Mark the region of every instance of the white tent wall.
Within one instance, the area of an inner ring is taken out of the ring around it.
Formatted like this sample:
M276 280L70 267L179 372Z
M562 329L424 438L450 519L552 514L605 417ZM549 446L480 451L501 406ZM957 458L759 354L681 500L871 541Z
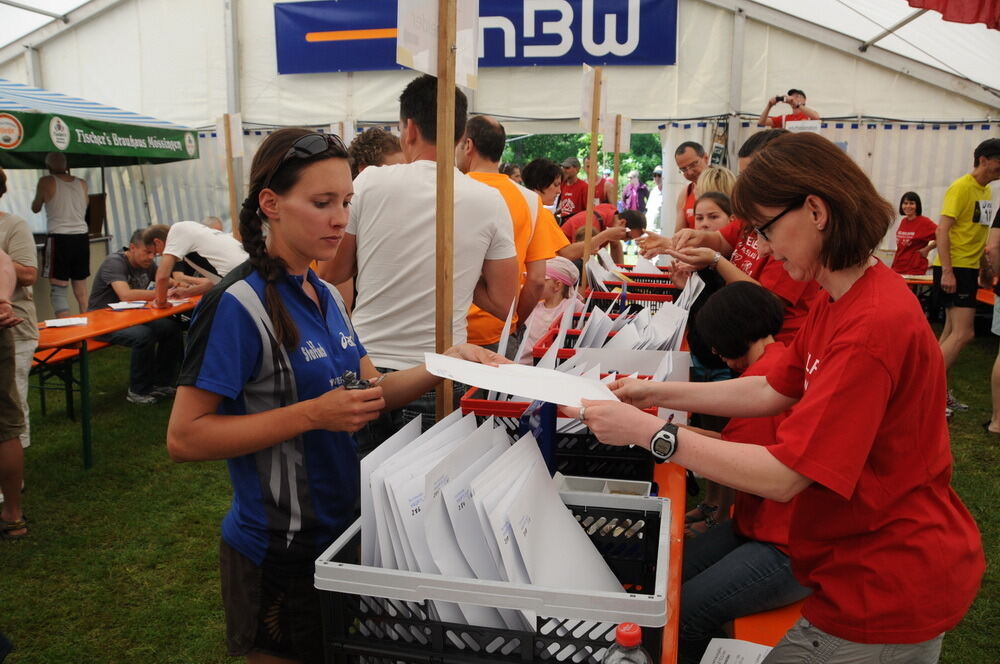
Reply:
M187 126L202 127L223 113L225 105L225 61L223 39L223 3L198 0L127 0L116 4L96 18L64 31L38 47L41 81L29 82L23 56L0 65L3 77L130 110L149 109L151 115Z
M825 122L820 134L832 141L846 146L847 152L872 180L879 192L896 208L903 193L914 190L921 198L924 215L937 222L946 190L953 180L972 170L974 148L987 138L1000 138L1000 125L995 123L931 124L887 122L847 122ZM677 170L673 156L676 146L687 140L698 141L709 150L715 121L692 123L672 123L660 130L665 175L664 200L673 203L685 182ZM739 145L759 129L754 122L741 122L735 145ZM898 218L887 234L880 248L887 257L895 250L895 228L898 224ZM675 218L675 210L664 205L663 229L672 231ZM995 210L1000 201L1000 187L994 186Z
M25 58L19 57L0 64L0 78L23 83L30 85L30 79L27 68Z
M759 113L771 96L784 93L792 87L804 89L808 96L809 104L824 117L837 118L863 116L913 120L966 121L997 117L997 107L989 108L901 73L873 65L819 43L807 40L779 29L750 21L747 26L743 65L743 89L741 111ZM788 106L778 105L771 114L786 113Z

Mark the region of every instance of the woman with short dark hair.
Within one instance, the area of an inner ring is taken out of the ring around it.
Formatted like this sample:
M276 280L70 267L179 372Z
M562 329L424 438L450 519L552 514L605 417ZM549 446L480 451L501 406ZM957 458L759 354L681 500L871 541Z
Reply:
M606 444L636 444L735 489L779 501L794 501L789 534L789 552L799 583L812 590L800 619L764 661L770 664L809 662L903 662L917 664L937 662L944 632L957 625L975 599L986 563L976 523L950 485L952 463L947 423L939 405L945 399L945 374L942 354L917 302L902 279L873 256L895 213L863 172L837 145L811 132L781 136L763 149L740 177L733 195L735 213L755 227L765 247L797 281L815 279L825 289L789 348L766 374L710 384L658 383L625 379L610 385L622 402L584 400L581 418ZM699 435L636 409L654 405L742 418L770 416L792 409L777 430L775 445L739 444Z

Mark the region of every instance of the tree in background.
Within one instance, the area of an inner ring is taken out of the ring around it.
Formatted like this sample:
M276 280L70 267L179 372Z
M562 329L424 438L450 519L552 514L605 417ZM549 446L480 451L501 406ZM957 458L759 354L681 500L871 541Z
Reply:
M575 156L583 163L588 155L591 135L587 134L537 134L524 137L510 137L503 153L502 161L516 163L522 166L537 158L545 157L559 163L568 157ZM658 134L633 134L631 144L632 151L621 155L619 178L619 192L627 183L627 173L632 170L639 171L642 180L648 184L652 181L653 168L662 163L662 152L660 138ZM614 153L599 152L599 158L602 170L613 171Z

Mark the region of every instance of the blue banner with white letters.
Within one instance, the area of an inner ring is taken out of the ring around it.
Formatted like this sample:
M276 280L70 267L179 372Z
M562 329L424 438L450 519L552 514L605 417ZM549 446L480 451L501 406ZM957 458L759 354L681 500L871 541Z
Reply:
M676 63L677 0L480 0L479 67L615 65L672 65ZM305 2L284 2L274 4L278 73L283 74L400 69L395 61L397 0L325 0Z

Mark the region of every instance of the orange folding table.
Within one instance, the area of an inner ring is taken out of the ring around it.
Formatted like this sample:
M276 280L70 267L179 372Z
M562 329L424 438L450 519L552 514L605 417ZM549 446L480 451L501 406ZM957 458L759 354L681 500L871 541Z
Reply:
M87 319L87 324L64 327L41 327L37 350L52 350L52 354L36 354L36 360L43 365L48 357L54 357L56 352L65 349L79 349L81 409L82 451L84 467L89 469L92 465L92 440L91 417L90 382L88 352L88 342L98 337L123 329L192 310L200 298L193 298L185 302L163 309L157 309L147 306L143 308L117 311L108 308L91 311L79 316Z

